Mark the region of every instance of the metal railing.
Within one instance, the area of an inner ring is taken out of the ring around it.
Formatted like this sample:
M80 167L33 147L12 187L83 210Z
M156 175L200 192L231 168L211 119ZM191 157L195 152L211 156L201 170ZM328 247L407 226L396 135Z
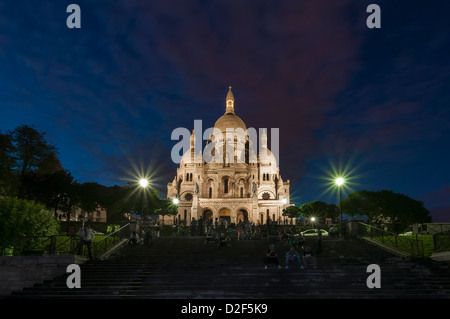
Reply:
M125 238L129 238L130 234L129 227L130 224L126 224L114 232L108 235L97 241L92 242L91 247L91 253L93 258L95 258L101 254L106 251L120 241ZM81 243L81 238L77 236L76 240L77 244L74 251L71 253L79 253L78 249L80 248L79 246ZM84 257L88 257L88 251L85 247L81 247L81 255Z
M413 239L390 232L384 230L370 225L366 224L360 222L359 236L368 237L373 240L378 241L386 245L388 245L410 254L415 257L424 257L424 252L423 241L417 238Z
M18 256L25 255L67 255L78 254L80 248L81 248L81 255L87 257L89 253L85 247L80 247L81 238L77 235L53 235L51 236L30 236L17 238L6 244L4 243L3 255L14 255ZM98 240L94 240L91 246L92 257L94 258L107 250L121 240L130 236L129 225L128 223L114 232Z
M439 253L439 252L450 251L450 231L449 231L433 235L434 252Z

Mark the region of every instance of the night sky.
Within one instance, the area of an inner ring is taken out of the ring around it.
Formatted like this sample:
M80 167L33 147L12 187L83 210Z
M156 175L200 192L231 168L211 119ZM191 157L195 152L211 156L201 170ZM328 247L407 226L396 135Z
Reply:
M338 203L337 191L329 189L329 177L339 171L348 177L344 195L357 190L391 190L423 201L432 214L434 222L450 222L450 18L450 1L314 0L176 0L68 0L12 1L0 0L0 130L4 132L25 123L47 134L47 139L58 147L61 164L80 182L97 182L104 185L123 185L143 171L151 174L153 184L165 197L167 184L175 177L177 165L171 161L170 152L177 141L171 141L171 132L178 127L193 129L195 119L203 119L203 128L212 127L225 110L225 98L230 84L233 88L236 113L250 128L280 128L280 166L282 179L290 179L292 201L298 205L314 200ZM68 29L66 7L73 2L81 7L81 29ZM381 29L368 29L366 8L373 2L381 7Z

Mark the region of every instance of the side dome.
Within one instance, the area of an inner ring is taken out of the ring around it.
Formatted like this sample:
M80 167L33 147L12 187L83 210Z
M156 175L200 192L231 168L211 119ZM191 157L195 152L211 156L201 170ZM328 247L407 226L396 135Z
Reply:
M265 153L263 149L258 155L258 163L266 165L269 165L273 167L278 167L278 164L275 155L268 149L267 148Z

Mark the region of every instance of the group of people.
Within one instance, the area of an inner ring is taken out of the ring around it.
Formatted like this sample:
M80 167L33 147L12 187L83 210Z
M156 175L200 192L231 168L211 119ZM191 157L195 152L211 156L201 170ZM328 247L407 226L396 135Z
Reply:
M290 248L284 256L285 258L285 270L296 264L298 268L303 269L306 267L311 266L315 269L317 268L317 262L315 254L312 251L310 246L303 247L305 242L304 239L300 238L298 243L301 243L302 254L300 255L296 249L298 246L294 245L294 241L288 241ZM92 261L91 244L95 236L93 232L88 225L83 225L82 229L78 233L81 238L78 248L80 256L82 253L83 246L87 247L90 260ZM218 232L214 237L214 232L210 229L207 234L204 243L212 242L217 243L218 247L231 247L231 239L228 232L224 231ZM267 269L270 264L275 264L280 270L281 268L278 254L275 249L275 245L271 244L268 249L264 259L265 269ZM133 231L129 240L129 245L136 245L141 241L148 246L151 242L151 235L150 231L144 233L142 238L138 235L136 231ZM321 238L319 238L318 245L318 252L321 252ZM290 240L294 237L289 236ZM239 239L239 232L238 234L238 241Z
M289 250L285 255L285 269L289 269L289 266L293 266L296 264L298 268L303 269L307 267L312 266L315 270L317 267L317 262L316 257L309 246L306 246L301 256L297 251L292 245ZM275 249L275 245L271 244L268 249L267 253L264 259L265 269L267 269L269 264L274 264L281 270L281 266L279 260L278 255Z
M217 232L213 232L211 229L207 234L205 239L204 244L211 243L216 243L219 248L222 247L231 247L231 239L229 233L224 231Z
M143 230L141 231L142 233L140 237L135 230L134 230L130 236L130 238L128 244L131 245L136 245L140 243L143 243L144 245L151 246L152 242L152 237L151 230Z

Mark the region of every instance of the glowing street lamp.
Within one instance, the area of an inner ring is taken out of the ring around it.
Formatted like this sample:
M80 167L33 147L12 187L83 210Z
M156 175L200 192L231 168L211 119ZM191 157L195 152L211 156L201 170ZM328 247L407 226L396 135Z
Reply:
M341 186L344 184L344 178L340 177L337 177L335 181L336 185L340 187Z
M143 189L145 190L149 185L149 180L146 178L140 178L138 181L139 186ZM141 212L142 217L144 220L144 222L146 218L144 208L144 199L145 195L143 194L142 193L143 199L142 197Z
M343 222L342 211L342 207L341 200L342 202L341 191L341 187L344 183L344 179L343 177L339 177L335 179L335 184L338 186L339 190L339 199L340 213L340 217L341 235L343 232Z
M139 181L139 185L143 188L144 188L148 187L149 183L149 181L147 179L143 178L142 177Z

